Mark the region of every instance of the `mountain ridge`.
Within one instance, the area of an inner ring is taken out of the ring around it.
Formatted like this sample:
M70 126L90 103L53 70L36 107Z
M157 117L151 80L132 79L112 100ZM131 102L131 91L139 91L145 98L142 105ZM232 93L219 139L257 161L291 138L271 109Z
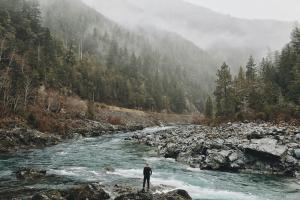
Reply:
M212 10L186 2L178 0L173 1L167 0L160 1L136 0L129 0L125 1L117 0L106 1L102 0L83 0L83 2L93 7L107 17L119 23L132 28L152 26L167 31L176 33L195 44L206 51L217 59L219 63L225 61L237 68L245 63L250 54L259 59L264 55L270 51L274 51L282 48L288 41L289 36L293 26L293 22L283 22L276 20L258 20L242 19L218 13ZM237 62L231 58L233 54L239 58ZM227 48L227 52L223 51Z

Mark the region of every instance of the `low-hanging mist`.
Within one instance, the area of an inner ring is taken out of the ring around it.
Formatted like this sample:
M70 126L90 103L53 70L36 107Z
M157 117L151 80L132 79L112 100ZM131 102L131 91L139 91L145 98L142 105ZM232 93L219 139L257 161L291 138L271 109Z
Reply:
M272 20L253 20L241 19L218 13L203 7L194 5L182 0L156 0L152 1L146 0L112 0L108 1L102 0L82 0L87 4L93 7L106 16L118 22L122 25L136 29L140 27L144 28L148 28L154 27L161 31L166 31L178 34L206 51L220 62L226 61L236 69L241 65L244 65L250 54L259 59L267 53L273 51L281 49L289 40L289 36L293 26L294 22L287 22Z

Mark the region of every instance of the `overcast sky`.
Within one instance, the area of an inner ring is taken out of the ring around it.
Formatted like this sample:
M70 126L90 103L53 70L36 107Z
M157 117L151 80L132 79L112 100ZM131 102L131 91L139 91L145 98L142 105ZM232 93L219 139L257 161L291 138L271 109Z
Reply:
M300 21L300 0L184 0L186 1L203 6L207 7L213 10L221 12L225 14L228 14L232 16L253 19L253 18L258 19L272 19L294 21Z

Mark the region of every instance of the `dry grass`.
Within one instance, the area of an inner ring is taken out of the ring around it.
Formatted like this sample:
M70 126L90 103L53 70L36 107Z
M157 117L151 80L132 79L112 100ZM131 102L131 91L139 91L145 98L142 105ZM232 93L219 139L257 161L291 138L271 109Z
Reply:
M113 116L109 116L107 119L107 122L113 125L123 125L123 123L120 117Z
M111 111L120 112L129 113L137 115L143 116L147 115L146 112L134 109L122 108L123 107L111 106L106 105L106 108Z

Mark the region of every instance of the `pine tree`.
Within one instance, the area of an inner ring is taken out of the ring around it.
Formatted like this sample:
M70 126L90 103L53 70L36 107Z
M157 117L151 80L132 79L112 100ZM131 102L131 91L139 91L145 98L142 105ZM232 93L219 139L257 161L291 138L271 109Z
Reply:
M300 27L297 25L296 25L291 34L291 43L294 50L297 55L300 55Z
M246 104L246 86L247 88L246 80L246 76L243 68L241 67L240 67L238 75L235 77L234 82L234 88L236 103L236 110L239 111L245 110Z
M293 79L293 67L296 62L297 57L293 49L289 43L282 51L281 54L279 66L278 71L278 85L282 88L282 92L284 96L286 96L288 92L288 89L290 81Z
M274 105L278 103L279 93L279 88L276 82L277 75L276 74L276 70L271 61L267 59L263 59L261 63L261 77L262 91L261 98L262 98L265 105Z
M208 118L212 118L213 116L213 103L211 98L210 95L207 99L205 107L205 116Z
M246 66L246 75L247 83L250 84L254 81L255 81L256 75L256 65L253 57L251 56L250 56Z
M229 67L225 62L218 71L217 74L216 88L214 92L215 98L216 98L217 112L217 116L228 116L232 115L235 111L235 101L233 95L232 75L231 75Z
M300 105L300 56L299 56L295 65L292 72L293 73L293 77L289 84L288 88L288 92L289 91L287 95L288 95L289 100L293 101L292 102L297 104Z

